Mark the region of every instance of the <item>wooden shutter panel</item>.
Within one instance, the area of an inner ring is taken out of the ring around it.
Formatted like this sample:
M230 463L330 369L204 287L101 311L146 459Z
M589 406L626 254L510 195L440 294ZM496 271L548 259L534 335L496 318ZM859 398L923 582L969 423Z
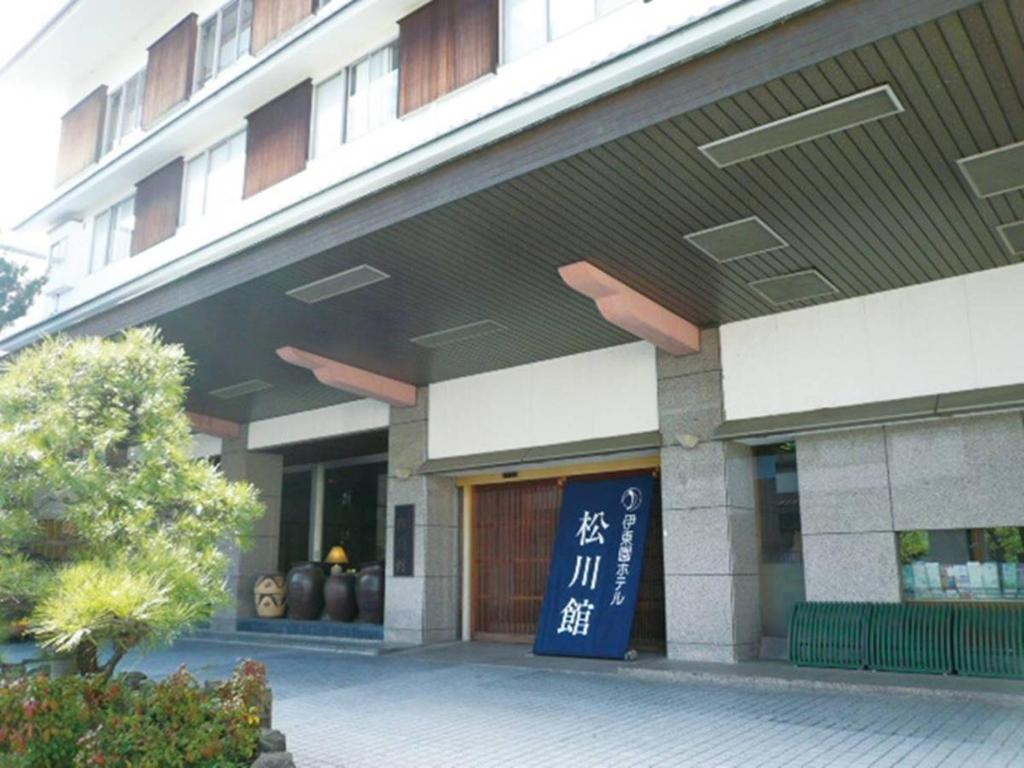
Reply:
M486 74L496 71L498 60L499 0L451 0L454 9L451 15L454 21L453 45L454 73L454 88L461 87Z
M308 159L312 87L312 80L306 80L249 115L247 135L244 194L247 198L303 170Z
M182 189L184 165L183 159L179 157L141 181L136 186L134 209L135 221L131 245L131 256L136 254L174 235L178 227L180 202Z
M496 69L498 54L498 0L435 0L400 21L400 95L399 114L404 115Z
M197 40L197 15L193 12L149 47L142 121L143 128L148 128L171 108L188 99L191 93L193 82Z
M437 46L435 38L437 10L440 3L436 0L400 21L399 55L400 77L399 114L404 115L438 98L439 85L434 50Z
M313 13L313 0L254 0L250 51L255 54L279 36Z
M97 160L100 155L107 99L107 87L102 85L89 94L62 117L61 134L58 154L56 182L59 185Z

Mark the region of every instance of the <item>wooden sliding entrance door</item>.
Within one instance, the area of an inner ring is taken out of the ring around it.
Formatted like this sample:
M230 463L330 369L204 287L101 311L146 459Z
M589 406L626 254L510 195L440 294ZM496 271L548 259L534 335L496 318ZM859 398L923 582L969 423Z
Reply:
M562 481L555 479L473 487L471 626L473 639L509 642L532 642L536 631L547 581L562 499ZM653 508L632 640L637 648L664 649L665 639L664 587L660 503Z
M474 639L519 642L531 642L539 619L555 539L562 494L558 479L478 487L474 491L472 626Z

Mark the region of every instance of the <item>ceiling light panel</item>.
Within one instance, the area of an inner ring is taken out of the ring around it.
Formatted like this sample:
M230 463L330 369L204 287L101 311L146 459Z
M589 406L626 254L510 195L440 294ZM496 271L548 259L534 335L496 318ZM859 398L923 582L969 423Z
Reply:
M757 217L751 217L687 235L685 239L694 246L719 263L724 263L737 259L785 247L789 244Z
M986 197L1024 188L1024 141L957 160L962 172L977 196Z
M426 348L438 348L462 342L479 337L506 330L506 327L492 320L484 320L448 329L419 336L410 339L411 342Z
M212 396L222 399L231 399L251 394L272 388L271 384L262 380L256 379L250 379L236 384L212 390L208 393Z
M371 266L364 264L287 291L287 295L304 302L308 304L312 304L363 288L389 278L389 275Z
M903 107L890 86L883 85L775 121L698 147L713 163L723 168L742 161L758 157L902 112Z
M750 287L774 305L779 305L837 294L839 290L816 270L811 269L786 275L759 280L749 283Z
M1009 250L1011 254L1024 254L1024 221L1020 221L998 227L998 232Z

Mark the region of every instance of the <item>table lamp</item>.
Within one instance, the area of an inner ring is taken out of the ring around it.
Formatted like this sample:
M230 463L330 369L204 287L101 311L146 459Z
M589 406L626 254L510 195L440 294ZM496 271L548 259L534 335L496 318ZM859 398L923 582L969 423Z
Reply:
M328 553L325 561L331 565L331 574L344 572L344 566L350 562L346 550L340 544L332 547Z

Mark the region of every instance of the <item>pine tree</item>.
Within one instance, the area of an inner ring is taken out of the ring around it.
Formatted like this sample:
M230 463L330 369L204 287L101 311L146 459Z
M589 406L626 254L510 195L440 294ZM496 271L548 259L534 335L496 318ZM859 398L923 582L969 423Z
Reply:
M164 344L154 329L132 329L116 339L55 337L21 353L0 374L0 573L17 563L24 584L43 585L32 597L34 605L28 618L30 629L47 648L76 656L79 671L109 674L127 651L142 644L165 643L210 617L226 596L224 584L229 565L223 544L243 543L252 523L263 511L253 486L227 481L212 462L192 459L190 425L184 409L191 363L180 346ZM39 566L35 574L25 574L25 557L40 534L40 520L57 519L74 533L70 561Z

